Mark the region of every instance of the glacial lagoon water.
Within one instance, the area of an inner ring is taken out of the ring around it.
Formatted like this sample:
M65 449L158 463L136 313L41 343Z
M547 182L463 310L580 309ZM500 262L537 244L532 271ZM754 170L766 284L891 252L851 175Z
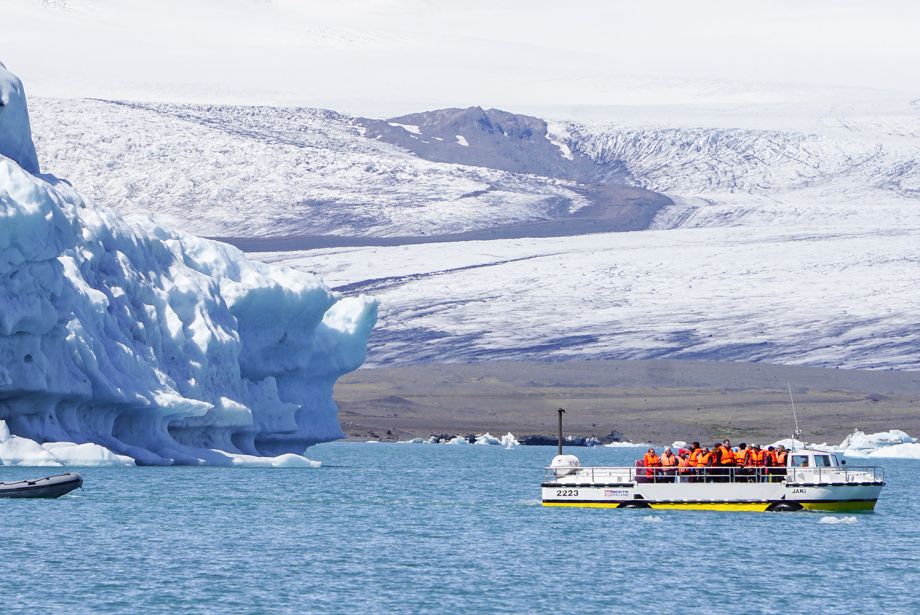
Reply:
M333 443L311 448L307 454L325 464L318 469L170 468L84 468L85 489L56 500L1 500L3 612L97 613L510 612L690 612L717 609L739 612L920 613L920 461L872 460L885 467L888 484L874 514L832 515L817 513L735 513L541 508L538 485L553 448ZM640 449L573 449L586 464L630 464ZM0 480L42 475L56 469L1 467Z

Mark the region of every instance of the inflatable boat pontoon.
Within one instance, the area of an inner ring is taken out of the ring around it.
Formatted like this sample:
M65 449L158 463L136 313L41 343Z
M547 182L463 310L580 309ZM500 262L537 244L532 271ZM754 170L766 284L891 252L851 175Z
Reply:
M14 481L0 481L0 498L56 498L82 486L83 480L81 475L77 473L67 473L63 474L34 479L30 479Z

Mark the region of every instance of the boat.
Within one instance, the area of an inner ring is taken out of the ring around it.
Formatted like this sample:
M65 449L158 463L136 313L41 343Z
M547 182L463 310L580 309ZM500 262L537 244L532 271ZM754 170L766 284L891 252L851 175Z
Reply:
M66 494L82 486L83 478L79 473L67 473L35 479L29 479L13 481L0 481L0 497L7 498L56 498Z
M558 452L545 472L542 488L542 505L550 507L628 508L731 511L786 511L873 512L885 482L883 469L875 466L852 467L837 453L805 447L788 451L786 467L759 468L727 467L692 468L682 474L669 473L661 469L632 466L618 467L582 467L577 456L562 454L561 411Z

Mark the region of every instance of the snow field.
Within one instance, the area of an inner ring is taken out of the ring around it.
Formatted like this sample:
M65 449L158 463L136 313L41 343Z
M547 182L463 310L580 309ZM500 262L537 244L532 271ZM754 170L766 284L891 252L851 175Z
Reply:
M920 332L915 325L920 279L920 244L916 227L797 230L725 227L595 235L573 237L328 250L257 255L264 260L318 273L331 285L353 292L373 292L382 302L380 325L371 343L370 359L373 364L442 360L604 358L627 359L667 358L758 361L828 367L917 369Z

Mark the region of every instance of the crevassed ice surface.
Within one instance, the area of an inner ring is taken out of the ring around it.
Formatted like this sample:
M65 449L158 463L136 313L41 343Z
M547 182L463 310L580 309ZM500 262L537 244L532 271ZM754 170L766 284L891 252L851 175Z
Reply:
M0 68L0 92L10 103L0 109L0 135L17 137L0 141L0 414L13 434L37 441L93 442L143 463L232 463L228 454L265 455L303 451L308 444L341 436L331 391L338 376L359 366L365 357L366 341L376 317L376 302L368 297L340 298L312 274L253 262L231 247L168 230L148 220L125 221L110 210L89 205L65 180L29 173L28 122L24 106L19 80Z
M655 215L650 232L321 250L256 256L322 275L336 290L373 292L383 300L380 323L372 340L371 361L376 364L433 360L609 358L669 358L757 361L832 367L916 369L920 355L920 332L916 325L920 266L920 111L915 101L876 99L837 104L787 105L676 106L649 110L622 108L615 123L550 122L546 140L559 146L559 159L587 157L606 168L622 169L627 182L667 194L674 202ZM217 235L241 228L251 236L320 232L378 236L431 235L562 216L584 204L569 181L423 160L393 145L367 139L349 116L313 110L42 100L38 138L46 161L84 180L97 198L126 212L137 209ZM239 194L213 193L232 176L252 178ZM405 139L438 142L422 121ZM322 203L308 199L317 194L329 195ZM81 146L98 155L78 156Z
M477 167L429 162L395 146L362 137L363 129L349 116L321 109L130 103L114 101L44 99L32 103L36 138L44 162L77 181L85 193L123 213L145 211L160 220L205 236L270 236L328 234L391 236L459 232L498 224L549 218L585 203L572 182Z

